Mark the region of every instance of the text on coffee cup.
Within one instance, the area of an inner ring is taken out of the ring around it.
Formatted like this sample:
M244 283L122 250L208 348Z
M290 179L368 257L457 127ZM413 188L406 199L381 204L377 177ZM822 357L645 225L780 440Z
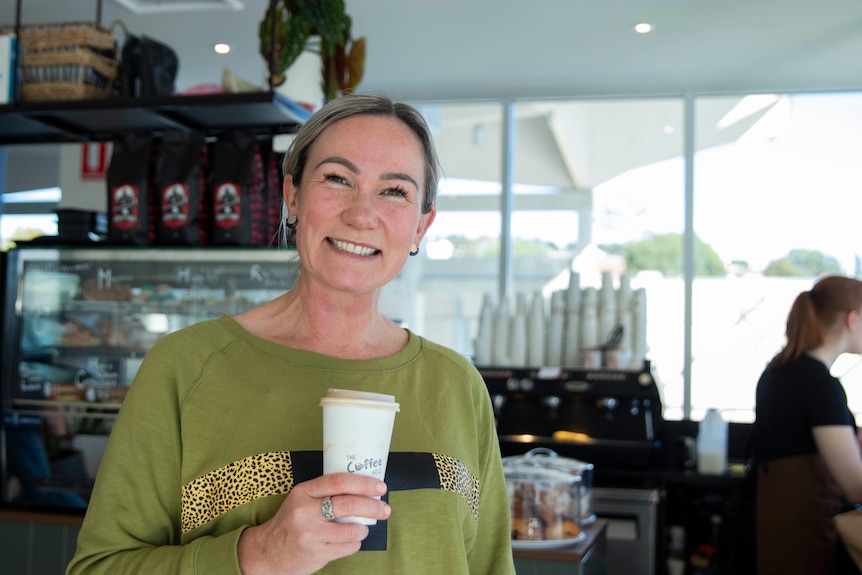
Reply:
M384 463L383 459L366 458L360 461L355 458L355 456L348 456L348 460L347 471L351 473L362 472L376 474L380 473L383 469Z

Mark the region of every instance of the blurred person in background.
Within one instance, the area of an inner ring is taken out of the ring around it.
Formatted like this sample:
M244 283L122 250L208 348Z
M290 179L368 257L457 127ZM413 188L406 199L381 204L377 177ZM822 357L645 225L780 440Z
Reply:
M840 354L862 354L862 282L849 277L827 276L818 280L810 290L800 293L792 305L786 323L786 345L769 363L760 377L756 391L756 414L752 442L756 472L756 557L758 575L811 575L858 574L834 528L832 516L840 512L847 502L862 502L862 458L855 420L849 408L845 391L840 380L831 374L831 367Z

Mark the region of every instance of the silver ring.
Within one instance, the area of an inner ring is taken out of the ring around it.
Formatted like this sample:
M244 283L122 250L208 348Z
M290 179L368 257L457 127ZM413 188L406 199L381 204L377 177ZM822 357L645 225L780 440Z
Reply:
M330 521L336 519L333 509L331 499L329 496L321 500L321 512L325 520Z

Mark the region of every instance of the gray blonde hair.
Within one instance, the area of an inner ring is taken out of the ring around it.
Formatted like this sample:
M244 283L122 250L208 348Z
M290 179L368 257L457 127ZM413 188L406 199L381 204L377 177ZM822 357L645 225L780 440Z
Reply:
M429 213L436 202L440 167L430 128L421 114L413 107L407 104L394 102L386 96L372 95L351 94L340 97L327 103L312 115L300 128L285 154L282 165L284 175L292 177L294 185L300 187L310 149L321 133L337 121L357 115L370 115L391 117L399 120L412 130L420 142L424 155L425 169L421 210L423 214ZM282 204L282 226L287 213L286 205ZM282 229L281 238L289 240L287 230Z

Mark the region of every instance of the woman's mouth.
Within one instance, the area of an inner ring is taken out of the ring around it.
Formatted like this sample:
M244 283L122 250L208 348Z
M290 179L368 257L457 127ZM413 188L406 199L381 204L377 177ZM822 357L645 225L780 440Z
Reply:
M334 239L332 238L327 238L329 243L336 248L342 251L362 256L369 256L378 254L380 251L376 249L357 245L352 243Z

